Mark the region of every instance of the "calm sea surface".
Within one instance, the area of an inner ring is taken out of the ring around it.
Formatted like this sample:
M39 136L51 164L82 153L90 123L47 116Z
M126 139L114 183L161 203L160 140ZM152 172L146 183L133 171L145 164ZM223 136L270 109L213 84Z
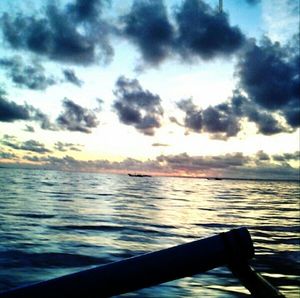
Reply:
M147 252L169 247L212 235L245 225L249 230L255 245L256 258L250 263L288 297L299 297L300 264L299 249L299 184L295 182L278 182L211 180L155 177L146 178L128 177L124 175L113 175L0 168L0 291L18 286L47 279ZM127 297L243 297L248 293L232 275L225 266L194 277L186 278L125 295Z

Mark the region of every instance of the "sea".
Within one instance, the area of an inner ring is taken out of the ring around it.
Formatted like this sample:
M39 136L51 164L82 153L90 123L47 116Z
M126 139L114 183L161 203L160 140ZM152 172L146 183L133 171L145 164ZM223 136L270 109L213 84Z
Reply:
M255 248L255 257L250 262L251 266L278 289L287 297L300 297L299 208L300 187L297 181L223 180L169 177L130 177L126 175L56 171L12 168L0 168L0 291L46 280L112 262L208 237L234 228L245 227L249 229ZM123 297L246 297L250 294L227 267L219 267L209 271L156 286L121 295Z

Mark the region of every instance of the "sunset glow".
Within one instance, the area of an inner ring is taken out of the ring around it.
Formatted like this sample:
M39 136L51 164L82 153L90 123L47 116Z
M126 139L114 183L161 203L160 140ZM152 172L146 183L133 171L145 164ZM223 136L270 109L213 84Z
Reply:
M29 6L20 0L3 0L0 7L1 20L0 99L0 164L4 166L33 167L49 169L120 173L136 172L157 175L203 177L209 176L253 178L299 179L299 67L299 5L298 1L279 0L245 1L225 0L223 12L218 12L218 0L165 1L58 1L31 1Z

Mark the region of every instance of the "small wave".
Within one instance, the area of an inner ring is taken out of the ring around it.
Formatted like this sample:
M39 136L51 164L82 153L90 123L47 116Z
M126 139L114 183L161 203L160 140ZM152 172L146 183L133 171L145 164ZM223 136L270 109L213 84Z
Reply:
M126 230L130 232L130 231L135 232L141 233L144 234L148 234L162 236L170 237L174 236L178 237L178 234L170 233L153 229L143 228L131 227L127 227Z
M183 192L187 194L192 194L196 192L192 190L191 190L184 190Z
M129 213L123 215L123 219L127 218L130 219L137 219L140 223L140 220L144 221L148 219L150 219L150 217L143 214L144 215L130 214L132 213L127 214Z
M268 194L273 195L278 195L278 192L277 191L269 190L259 190L255 193L265 195L270 195Z
M157 228L166 229L175 229L178 227L171 225L158 224L154 224L153 223L149 224L149 226Z
M298 226L277 226L271 225L273 226L252 226L251 228L255 234L256 231L263 231L280 232L298 232L300 231L300 227Z
M48 214L31 213L11 213L8 215L10 215L18 217L34 218L39 219L48 219L56 217L54 216L56 215Z
M97 198L93 196L84 196L83 199L90 200L96 200Z
M138 193L137 194L131 193L121 193L121 197L122 196L125 198L134 198L139 199L143 197L143 195Z
M72 195L72 193L64 192L52 191L38 190L36 191L41 193L48 194L50 195L48 196L63 197L67 197L71 195Z
M103 225L65 225L61 226L50 226L48 227L53 229L60 230L89 230L98 231L102 231L106 232L107 231L120 231L124 228L121 226Z
M259 238L259 242L261 246L265 244L268 245L280 245L282 246L283 244L290 245L299 245L300 241L299 242L299 238L293 238L287 239L271 237L269 235L264 238ZM253 239L256 240L255 236L253 236Z
M213 228L226 229L224 228L228 229L231 229L236 227L237 226L233 224L217 223L197 223L193 225L198 226L206 228Z
M101 196L111 196L114 194L108 193L99 193L96 195Z
M157 240L153 239L154 238L144 236L130 235L121 235L118 239L119 241L132 242L138 241L141 244L145 244L145 243L149 244L153 244L157 242Z
M50 187L55 186L55 184L50 182L42 181L41 184L48 186L52 186Z
M65 225L61 226L50 226L48 227L53 229L60 230L74 230L74 231L78 230L91 231L112 232L123 232L128 234L129 233L138 233L155 235L164 236L179 236L176 234L170 233L154 229L152 229L141 227L128 226L106 225Z

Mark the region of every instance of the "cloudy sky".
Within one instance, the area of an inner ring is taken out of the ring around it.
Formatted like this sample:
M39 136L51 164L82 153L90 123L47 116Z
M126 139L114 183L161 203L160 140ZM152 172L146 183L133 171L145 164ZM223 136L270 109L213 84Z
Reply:
M0 0L0 163L4 165L85 171L135 172L170 175L266 178L297 178L299 163L299 128L300 124L299 89L299 2L290 0L223 0L223 12L218 8L219 0L136 0L131 1L105 0L78 0L44 1Z

